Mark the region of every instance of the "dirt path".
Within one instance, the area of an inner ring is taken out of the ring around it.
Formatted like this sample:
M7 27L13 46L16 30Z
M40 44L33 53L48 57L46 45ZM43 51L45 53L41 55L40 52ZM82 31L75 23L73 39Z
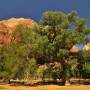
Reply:
M52 85L38 86L34 87L26 86L13 86L2 84L4 85L0 85L1 86L7 88L7 90L90 90L90 85L86 86L85 85L75 86L60 86Z

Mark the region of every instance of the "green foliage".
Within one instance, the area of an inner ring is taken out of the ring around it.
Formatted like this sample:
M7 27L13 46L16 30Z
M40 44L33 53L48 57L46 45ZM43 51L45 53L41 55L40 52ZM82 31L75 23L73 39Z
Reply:
M36 60L33 58L31 58L26 65L27 66L23 68L27 68L25 70L25 77L26 79L30 79L35 78L36 74L37 67Z
M2 57L4 58L1 58L1 63L3 63L2 68L1 70L0 68L1 74L0 73L1 77L5 78L6 79L10 78L8 79L13 78L14 78L15 75L17 71L19 63L18 58L16 52L16 47L12 45L8 46L3 46L2 49ZM12 67L13 67L13 68L12 69Z
M33 66L33 68L36 67L36 65L35 60L30 59L33 58L34 58L35 51L37 47L36 40L37 39L35 34L33 33L35 32L31 32L31 31L28 27L18 26L16 29L16 30L13 35L15 39L16 39L18 40L14 41L10 44L6 46L2 46L0 52L1 53L0 58L1 63L0 67L0 71L1 71L0 77L6 79L17 79L15 78L24 79L26 77L25 73L27 70L27 68L29 68L28 72L29 74L33 74L35 69L32 69ZM29 71L30 69L31 71L31 72ZM35 63L35 66L34 65Z
M48 40L48 48L47 46L48 56L50 57L48 57L50 61L53 60L51 61L55 60L60 62L62 67L62 69L63 77L62 77L64 82L71 76L70 74L71 70L71 66L69 62L70 62L70 57L73 57L73 55L70 51L71 47L78 44L84 44L88 41L88 37L85 36L90 33L90 29L86 24L86 20L83 18L78 17L77 13L76 12L72 12L68 14L64 14L63 12L45 12L44 14L43 12L42 19L42 25L41 23L42 27L46 27L47 31L46 33L45 31L44 29L43 31L43 28L41 28L42 30L40 31L45 32L45 33L46 34L40 34L43 36L47 36ZM74 29L73 27L71 31L70 28L73 26L74 26ZM77 53L76 56L77 58Z
M43 78L51 78L55 80L58 79L60 79L62 75L60 74L62 74L61 71L61 64L59 63L49 63L51 64L47 64L47 68L44 70L43 74Z
M90 75L90 64L89 66L90 60L90 51L82 51L78 54L75 54L70 51L72 47L78 44L84 44L88 42L90 38L86 37L89 33L90 35L90 29L86 24L86 19L82 18L79 17L75 11L72 12L68 14L67 14L66 14L62 12L47 12L43 13L41 20L41 22L39 26L37 25L32 29L28 27L20 25L16 27L16 29L14 33L13 34L13 40L10 44L1 46L0 49L0 78L9 79L18 79L16 78L23 79L31 79L36 77L43 78L49 78L58 79L62 78L64 82L69 79L73 76L75 75L78 76L82 75L83 76L87 74L88 72ZM47 65L47 68L43 69L39 69L41 63L43 67L43 65ZM76 65L76 66L73 70L74 65ZM78 66L77 64L78 62Z
M23 44L27 44L27 43L31 44L34 43L35 35L34 31L31 30L31 28L24 26L20 25L19 24L16 28L15 32L13 34L14 38L18 41Z
M80 55L81 55L81 58L79 59L80 61L80 65L82 66L81 70L82 72L81 73L82 77L86 78L90 78L90 51L88 50L89 51L83 50Z

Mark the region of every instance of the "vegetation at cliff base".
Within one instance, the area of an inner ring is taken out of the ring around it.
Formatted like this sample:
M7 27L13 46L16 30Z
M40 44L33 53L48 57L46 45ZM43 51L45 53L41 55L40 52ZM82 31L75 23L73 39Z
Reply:
M85 44L90 42L90 38L89 37L85 37L89 34L90 34L90 27L85 23L87 23L86 19L82 18L79 17L75 11L73 11L70 13L66 14L62 12L57 12L47 11L49 12L44 12L41 18L40 22L38 22L38 26L32 29L26 26L20 25L17 26L15 31L12 34L13 39L9 44L5 44L1 46L0 47L0 79L1 79L6 82L10 82L11 79L16 80L16 79L23 80L34 80L43 79L41 80L49 79L53 79L54 81L61 80L63 85L65 85L67 82L70 83L70 79L73 78L77 78L90 79L90 52L89 50L79 49L75 51L71 49L76 46L81 44L85 45Z

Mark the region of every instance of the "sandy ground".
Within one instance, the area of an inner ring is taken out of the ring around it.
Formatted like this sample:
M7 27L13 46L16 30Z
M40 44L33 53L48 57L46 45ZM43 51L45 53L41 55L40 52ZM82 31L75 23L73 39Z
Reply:
M26 86L13 86L2 84L4 85L0 85L2 87L4 87L8 90L90 90L90 85L84 85L70 86L62 86L52 85L38 86L34 87Z

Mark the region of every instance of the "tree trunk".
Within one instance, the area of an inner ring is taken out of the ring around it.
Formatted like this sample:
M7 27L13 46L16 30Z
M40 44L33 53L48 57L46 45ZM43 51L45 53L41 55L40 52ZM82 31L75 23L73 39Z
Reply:
M67 61L66 60L62 60L61 64L62 66L62 85L70 85L70 81L68 75L68 68L67 70L68 66Z
M10 82L11 84L10 79L5 79L2 81L8 84L10 84Z

